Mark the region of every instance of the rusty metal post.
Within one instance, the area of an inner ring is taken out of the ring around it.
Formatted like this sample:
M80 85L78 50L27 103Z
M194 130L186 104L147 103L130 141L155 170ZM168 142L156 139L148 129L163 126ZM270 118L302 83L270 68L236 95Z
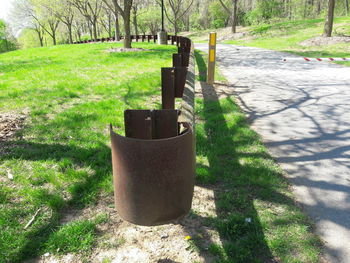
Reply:
M207 83L211 85L213 85L215 77L215 69L216 51L216 34L215 32L211 32L209 36L209 49L208 64Z
M183 96L184 88L186 83L186 79L187 71L188 71L187 67L175 67L175 97L178 98L182 98Z
M145 139L152 139L152 132L151 111L149 110L125 110L124 113L125 135L130 138Z
M153 110L152 113L152 118L154 130L152 134L153 134L153 139L164 139L173 137L178 136L179 132L178 125L178 119L179 113L177 110L169 109L161 110Z
M174 53L173 56L173 67L181 67L183 63L182 62L182 54L180 53Z
M162 109L175 109L175 69L172 67L168 68L163 68L161 69L162 87Z
M178 111L171 109L167 109L163 110L125 110L124 113L125 131L126 137L130 138L141 139L160 139L173 137L178 135Z
M182 59L182 66L187 67L188 67L189 63L189 59L190 55L189 53L181 53Z

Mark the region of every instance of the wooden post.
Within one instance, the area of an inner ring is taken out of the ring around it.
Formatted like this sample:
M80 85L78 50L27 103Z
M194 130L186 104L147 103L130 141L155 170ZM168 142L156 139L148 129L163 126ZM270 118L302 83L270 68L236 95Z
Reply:
M207 83L211 85L213 85L214 81L215 71L216 51L216 34L215 32L211 32L209 35L209 49L208 64Z

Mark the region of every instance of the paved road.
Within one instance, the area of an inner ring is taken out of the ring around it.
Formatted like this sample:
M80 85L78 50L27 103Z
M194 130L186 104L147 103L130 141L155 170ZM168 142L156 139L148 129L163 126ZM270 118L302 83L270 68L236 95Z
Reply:
M315 220L318 234L322 237L325 242L327 254L331 262L350 262L350 68L324 62L304 62L303 60L290 62L282 62L282 57L290 57L291 55L279 52L255 48L224 45L217 45L217 58L222 72L229 81L234 84L232 88L243 110L247 112L254 128L263 138L271 153L279 162L290 178L295 187L296 196L306 212ZM196 44L196 49L207 50L207 44Z

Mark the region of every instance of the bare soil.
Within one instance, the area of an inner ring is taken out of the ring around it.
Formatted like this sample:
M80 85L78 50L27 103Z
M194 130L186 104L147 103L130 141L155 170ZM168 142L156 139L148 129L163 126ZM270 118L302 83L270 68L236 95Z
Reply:
M194 238L203 247L208 250L211 243L222 244L219 235L215 230L204 225L205 219L209 217L215 217L216 213L214 193L213 189L209 189L196 186L195 189L192 209L196 214L191 213L174 223L160 226L150 227L134 225L125 221L119 216L114 207L114 200L112 195L105 196L101 196L99 203L95 206L87 208L83 210L75 210L67 211L60 223L65 224L73 220L86 219L94 219L96 215L107 214L108 218L107 222L98 225L98 241L91 254L87 258L83 258L78 254L70 254L59 256L51 255L47 253L41 257L27 262L46 263L50 263L54 262L61 263L98 262L128 263L179 262L183 263L200 262L213 262L214 258L208 253L203 254L197 249L193 243Z
M105 51L108 52L112 53L125 52L132 52L147 51L147 49L139 48L128 48L130 49L124 48L111 48Z
M195 87L196 97L201 98L203 98L207 100L216 100L232 96L234 95L234 92L233 85L220 82L215 82L213 86L214 86L214 89L209 87L211 86L206 83L207 82L197 82Z
M17 131L19 131L23 126L25 120L28 114L27 110L22 112L20 113L10 112L0 113L0 142L3 141L7 141L14 137Z
M316 37L309 39L306 40L299 43L302 46L306 46L304 47L311 46L315 46L332 45L336 44L349 43L350 41L350 37L346 36L341 36L325 37L319 36L321 37Z

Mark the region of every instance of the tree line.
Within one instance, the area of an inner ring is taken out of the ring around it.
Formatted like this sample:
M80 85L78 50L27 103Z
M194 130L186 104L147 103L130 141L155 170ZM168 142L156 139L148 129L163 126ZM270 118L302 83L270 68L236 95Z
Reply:
M13 7L10 13L9 20L12 28L22 42L30 42L34 45L40 46L74 42L88 39L97 39L103 37L113 37L116 41L120 40L121 35L125 36L124 47L131 47L130 34L156 34L161 28L161 0L50 0L14 0ZM236 27L289 20L308 19L326 17L324 35L331 36L334 15L349 15L349 0L219 0L164 0L165 27L168 32L175 34L184 31L212 29L230 26L233 33L237 32Z

